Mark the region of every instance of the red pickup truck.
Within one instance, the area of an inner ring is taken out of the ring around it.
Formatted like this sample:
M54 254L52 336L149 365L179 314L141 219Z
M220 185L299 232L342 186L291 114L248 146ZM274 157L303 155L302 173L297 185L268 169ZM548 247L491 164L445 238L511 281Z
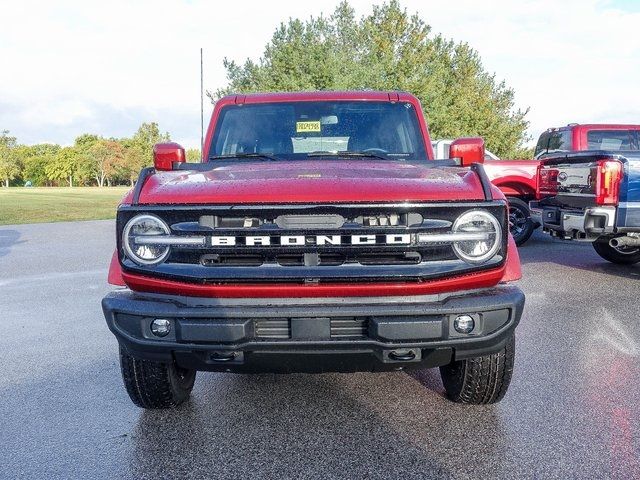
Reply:
M493 184L497 186L506 197L509 204L509 221L510 231L517 245L522 245L530 238L534 230L541 225L537 220L531 218L528 202L535 199L537 173L540 162L539 160L499 160L484 161L484 168Z
M607 261L620 264L632 264L640 262L640 125L606 124L572 124L565 127L549 130L541 136L535 153L541 160L538 174L537 193L539 201L530 202L532 216L542 221L544 231L553 236L568 240L591 242L596 252Z
M518 253L508 228L507 202L501 191L491 184L483 168L484 144L481 138L460 138L451 145L451 160L435 160L421 106L415 97L407 93L366 91L233 95L216 102L204 144L205 159L200 163L185 163L184 149L173 142L154 146L154 167L142 171L135 187L124 199L117 212L115 249L108 282L127 288L108 293L102 303L107 324L119 342L123 381L134 404L146 408L168 408L188 399L198 370L229 372L347 372L439 367L448 397L457 402L476 404L499 402L509 386L514 360L515 330L524 308L524 294L510 283L521 277Z
M541 159L551 155L555 156L559 153L591 150L612 151L634 151L638 150L640 131L640 125L618 124L583 124L573 123L563 127L551 128L541 134L538 140L534 154L536 159Z
M489 151L485 151L484 168L489 178L505 195L509 204L509 223L510 231L518 247L525 243L540 224L531 219L528 202L535 199L537 170L540 162L536 160L505 160L501 159ZM432 141L432 144L436 158L449 158L449 148L453 140L445 139Z

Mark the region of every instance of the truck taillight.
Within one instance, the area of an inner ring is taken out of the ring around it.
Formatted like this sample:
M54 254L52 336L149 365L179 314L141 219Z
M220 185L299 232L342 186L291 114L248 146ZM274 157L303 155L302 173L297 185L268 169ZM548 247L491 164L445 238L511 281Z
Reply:
M619 198L620 184L623 172L622 164L618 161L614 160L600 160L597 164L595 194L596 192L596 204L601 205L617 205Z
M539 165L537 175L537 184L536 193L537 199L541 199L550 196L556 195L558 190L558 177L559 169L547 168L543 165Z

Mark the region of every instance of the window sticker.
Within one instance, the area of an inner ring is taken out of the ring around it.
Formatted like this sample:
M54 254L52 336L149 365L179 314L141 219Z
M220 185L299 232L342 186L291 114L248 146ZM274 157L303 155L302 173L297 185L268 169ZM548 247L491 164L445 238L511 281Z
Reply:
M309 132L321 132L321 121L303 121L301 122L296 122L296 133Z
M622 142L623 144L622 140L614 138L603 138L601 139L600 148L603 150L621 150Z

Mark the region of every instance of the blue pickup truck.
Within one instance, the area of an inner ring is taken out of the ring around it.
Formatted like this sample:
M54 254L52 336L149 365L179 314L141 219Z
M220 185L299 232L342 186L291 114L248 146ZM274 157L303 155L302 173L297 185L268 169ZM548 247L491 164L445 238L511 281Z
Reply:
M592 150L577 152L561 152L545 155L538 169L537 182L537 200L530 203L532 218L540 222L545 232L563 239L591 242L596 252L607 261L619 264L632 264L640 262L640 152L637 133L625 150Z

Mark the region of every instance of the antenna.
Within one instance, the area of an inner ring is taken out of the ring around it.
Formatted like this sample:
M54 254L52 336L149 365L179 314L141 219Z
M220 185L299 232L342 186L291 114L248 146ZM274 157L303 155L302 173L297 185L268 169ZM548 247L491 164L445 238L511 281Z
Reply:
M201 95L201 161L204 154L203 152L204 146L204 137L203 130L204 126L203 103L203 50L201 46L200 51L200 65Z

